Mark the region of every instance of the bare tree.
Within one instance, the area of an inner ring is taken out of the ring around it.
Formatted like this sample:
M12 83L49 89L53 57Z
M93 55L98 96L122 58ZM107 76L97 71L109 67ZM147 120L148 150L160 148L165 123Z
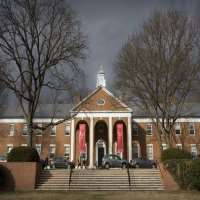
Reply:
M53 71L55 75L59 68L67 69L68 72L79 69L79 61L84 59L86 45L85 38L80 30L80 23L77 19L75 14L71 8L63 0L0 0L0 18L1 22L0 27L0 60L7 66L7 70L1 70L3 77L2 81L6 84L8 88L14 92L19 102L28 126L29 145L32 146L32 141L35 128L40 128L33 124L33 121L35 114L41 95L45 88L47 88L59 90L58 84L55 85L55 80L50 75ZM71 79L65 84L65 89L71 88ZM71 78L70 74L67 75Z
M176 121L181 115L183 111L187 97L191 89L191 86L198 73L200 64L199 55L199 32L198 28L192 19L182 13L172 10L165 12L155 12L143 25L140 31L135 33L129 38L127 42L120 51L115 64L116 77L115 78L115 85L117 89L121 90L128 101L141 107L152 120L155 123L157 130L156 136L161 150L162 150L161 140L163 136L167 144L171 146L173 138L173 128Z

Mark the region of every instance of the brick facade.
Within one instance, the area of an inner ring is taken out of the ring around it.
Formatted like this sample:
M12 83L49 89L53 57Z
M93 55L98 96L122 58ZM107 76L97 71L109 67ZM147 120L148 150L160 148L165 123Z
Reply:
M43 158L55 155L56 156L65 156L70 159L76 161L80 159L78 135L79 133L79 123L86 123L87 162L88 165L95 165L97 160L97 142L101 140L105 142L105 153L115 153L116 149L116 123L123 123L124 131L124 150L123 157L129 160L137 156L159 159L159 148L156 139L156 129L149 118L140 118L134 117L134 113L127 106L117 99L108 91L104 88L98 88L74 108L73 107L72 112L77 114L70 121L57 125L53 133L50 127L42 133L34 136L34 146L37 146L38 150L41 148L40 156ZM27 135L23 135L24 131L24 122L20 119L0 119L0 155L6 155L9 149L13 147L27 144ZM189 119L183 118L180 124L180 134L176 134L174 130L174 146L178 144L189 151L193 150L194 152L196 146L196 154L200 155L200 119L196 118L191 118ZM46 119L35 119L38 124L43 123L44 125ZM194 131L189 130L192 122L194 126ZM99 130L98 126L103 127L103 133ZM91 130L93 135L93 142L90 141L91 135ZM69 135L66 131L66 127L69 127ZM90 162L91 157L90 154L92 151L92 161ZM163 139L163 146L165 143Z

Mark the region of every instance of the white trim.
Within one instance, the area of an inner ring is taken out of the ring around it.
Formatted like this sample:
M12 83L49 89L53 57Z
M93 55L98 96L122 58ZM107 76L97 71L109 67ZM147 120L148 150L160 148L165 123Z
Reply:
M55 154L56 152L56 145L54 144L50 144L49 148L50 146L49 151L50 154ZM55 148L54 151L55 152L51 152L51 147Z
M165 150L168 148L166 143L162 143L162 149Z
M181 149L182 149L182 145L183 144L179 143L177 145L176 143L176 148Z
M35 147L39 155L41 155L42 149L42 145L40 144L35 144ZM40 151L38 151L38 148L40 148Z
M188 126L187 131L188 129L188 134L191 136L195 136L196 135L196 131L195 124L194 122L188 122ZM190 129L190 124L194 125L193 126L193 128L194 129ZM195 132L192 134L190 132L192 130Z
M8 153L12 150L13 146L13 144L7 144L6 147L6 153ZM8 148L12 148L9 150L8 152Z
M190 151L193 156L197 156L198 152L197 148L197 144L190 144ZM195 148L195 151L192 150L194 150L193 147Z
M57 126L56 125L54 126L50 126L50 136L55 137L56 136Z
M32 122L37 123L51 123L51 122L55 123L61 120L64 120L60 118L57 118L56 120L56 118L52 120L51 118L36 118L32 120L34 121ZM9 119L10 118L6 118L4 119L0 119L0 123L12 123L10 124L15 123L26 123L26 120L24 119L15 118Z
M101 118L105 117L109 118L107 117L121 117L119 118L127 117L131 117L131 113L126 113L128 112L124 113L116 112L111 113L105 112L82 112L78 113L75 117L75 118L79 118L92 117L97 117Z
M134 115L132 118L133 122L142 123L155 123L155 120L157 119L147 118L149 117L145 118L134 118ZM180 123L183 122L194 122L195 123L196 122L200 122L200 118L195 118L197 117L191 118L192 117L188 118L184 117L186 118L179 118L175 121Z
M70 157L71 149L71 145L69 144L64 144L64 155L67 154L69 154L69 159ZM66 152L66 150L68 147L69 152Z
M140 144L133 141L132 144L132 159L134 159L133 154L136 153L137 153L138 158L140 158L141 157ZM133 152L134 148L134 146L137 146L137 152Z
M9 131L8 136L12 137L13 136L15 135L15 125L16 124L12 123L10 124L9 125ZM11 126L13 129L11 131Z
M154 153L153 144L147 144L146 147L146 153L147 157L149 160L153 160L154 158ZM151 159L148 155L148 147L151 147L152 149L152 156Z
M152 123L147 123L145 128L146 134L146 136L152 136L153 134L153 127ZM149 128L148 130L152 131L149 133L147 133L147 127L150 126L150 130Z
M28 145L24 143L20 145L23 147L27 147Z
M77 113L78 114L73 117L78 117L80 116L84 118L85 117L92 116L103 117L101 116L110 117L127 117L131 116L132 117L132 121L138 123L154 123L155 121L155 119L152 120L152 118L134 118L134 116L132 116L132 113L127 111L111 111L107 110L109 111L86 111L88 112L81 111ZM35 123L51 123L51 122L55 123L59 121L63 120L63 118L54 118L53 120L50 118L36 118L32 121ZM5 119L0 119L0 123L11 123L9 124L16 123L26 123L26 121L25 119L15 118L9 119L11 118L3 118ZM200 118L198 117L199 118L193 117L195 118L189 117L191 118L180 118L175 121L178 122L194 122L198 123L200 122ZM75 113L77 112L73 112L71 113ZM66 122L70 121L72 120L69 120Z

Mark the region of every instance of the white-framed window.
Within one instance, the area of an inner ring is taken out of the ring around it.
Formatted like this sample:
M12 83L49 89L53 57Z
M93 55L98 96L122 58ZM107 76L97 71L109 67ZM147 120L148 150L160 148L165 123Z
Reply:
M138 132L139 128L137 123L133 122L132 125L132 134L133 136L137 136L138 134Z
M50 135L52 136L56 136L56 126L51 126L50 129Z
M36 134L37 136L41 136L42 134L42 129L36 129ZM43 125L41 123L36 125L39 127L42 128Z
M12 150L13 146L13 144L7 144L7 148L6 152L8 153Z
M140 147L139 143L133 143L132 148L132 158L134 159L135 158L139 158L140 156Z
M41 144L36 144L35 147L39 155L41 154Z
M147 124L146 127L146 134L148 135L152 135L152 124Z
M147 150L146 148L147 152L147 157L149 160L153 160L153 144L147 144Z
M68 160L70 157L70 144L64 144L64 155Z
M15 130L15 124L10 124L9 127L9 136L14 136Z
M180 135L181 133L181 124L178 122L176 122L175 125L175 131L176 135Z
M25 124L23 126L22 134L23 136L27 136L28 134L28 126L29 125Z
M165 150L167 149L167 144L162 144L162 149Z
M71 125L70 124L66 124L65 127L65 128L64 132L65 136L69 136L70 134L71 129Z
M21 144L22 147L27 147L29 145L25 144Z
M54 157L55 155L56 149L56 145L54 144L50 144L50 150L49 148L50 157Z
M195 144L191 144L191 153L193 157L196 157L197 155L197 145Z
M188 125L188 131L190 135L195 135L195 126L194 122L189 122Z
M178 149L182 149L182 144L176 144L176 148Z

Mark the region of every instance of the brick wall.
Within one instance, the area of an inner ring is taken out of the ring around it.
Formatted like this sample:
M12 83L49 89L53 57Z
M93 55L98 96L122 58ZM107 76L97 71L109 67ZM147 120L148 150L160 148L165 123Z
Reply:
M39 172L39 165L38 163L28 162L11 162L7 163L0 163L0 169L3 173L5 178L6 178L6 182L2 185L0 189L13 190L34 190L38 178Z

